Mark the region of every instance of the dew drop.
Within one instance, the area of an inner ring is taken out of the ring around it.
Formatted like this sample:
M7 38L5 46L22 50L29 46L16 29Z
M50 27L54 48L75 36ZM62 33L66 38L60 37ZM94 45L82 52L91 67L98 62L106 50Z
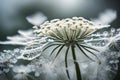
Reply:
M106 31L104 31L103 34L103 36L106 36L104 37L108 36L108 32Z
M115 28L111 28L111 32L114 33L115 33Z

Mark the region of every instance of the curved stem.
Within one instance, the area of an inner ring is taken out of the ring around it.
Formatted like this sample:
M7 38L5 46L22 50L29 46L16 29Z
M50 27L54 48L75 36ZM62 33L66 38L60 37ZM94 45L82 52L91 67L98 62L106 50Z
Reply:
M55 50L61 46L62 45L59 45L55 47L50 54L50 56L53 54Z
M77 44L76 44L79 49L86 57L92 61L95 61L93 59L86 54L82 48L83 47L81 47Z
M67 76L69 80L70 80L70 77L68 69L67 57L69 49L69 47L68 45L65 55L65 64Z

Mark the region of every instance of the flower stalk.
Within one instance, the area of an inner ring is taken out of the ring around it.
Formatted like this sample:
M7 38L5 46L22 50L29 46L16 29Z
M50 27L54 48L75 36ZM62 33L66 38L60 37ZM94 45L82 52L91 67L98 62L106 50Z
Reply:
M76 71L77 80L82 80L80 68L76 58L75 49L75 45L71 45L72 55L73 58Z

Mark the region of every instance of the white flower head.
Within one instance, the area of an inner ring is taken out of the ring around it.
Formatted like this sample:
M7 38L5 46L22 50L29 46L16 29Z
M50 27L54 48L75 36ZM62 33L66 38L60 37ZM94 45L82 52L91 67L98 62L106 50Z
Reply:
M27 74L31 72L30 68L26 66L22 65L18 66L15 66L13 69L14 72L20 74Z
M63 42L74 41L79 41L81 39L86 37L94 32L98 29L99 29L99 25L96 25L90 21L87 20L81 17L77 18L79 17L74 17L71 19L69 18L60 20L58 19L51 20L50 22L46 21L45 23L40 26L40 29L34 31L36 32L42 36L47 37L54 40Z
M27 79L27 77L30 77L29 73L32 72L31 69L31 67L22 65L18 66L15 66L12 68L14 73L16 73L14 77L14 78L19 80L20 79Z

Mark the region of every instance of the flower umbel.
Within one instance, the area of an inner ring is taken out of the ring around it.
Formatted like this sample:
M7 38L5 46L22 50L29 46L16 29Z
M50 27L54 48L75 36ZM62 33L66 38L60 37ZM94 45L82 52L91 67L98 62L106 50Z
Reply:
M56 46L52 51L50 54L50 56L55 54L54 60L55 62L55 60L61 52L63 48L66 48L65 55L65 62L66 72L69 79L70 79L68 67L68 61L67 63L68 59L67 60L68 56L70 50L71 48L72 56L74 63L76 71L77 80L82 80L80 69L77 59L79 54L76 53L76 49L79 49L81 53L80 54L82 53L83 54L88 58L93 61L95 60L91 58L88 54L89 53L95 57L99 60L95 53L94 54L94 50L95 52L99 52L98 50L92 47L85 42L85 40L89 35L93 33L99 29L100 29L99 26L96 25L90 21L87 20L81 17L77 18L78 17L74 17L71 19L69 18L60 20L58 19L51 20L50 22L48 21L47 21L43 24L41 25L39 29L37 27L35 31L41 38L46 38L47 42L51 44L49 44L42 50L44 51L50 47L54 46L55 44ZM54 53L56 49L58 49L57 53Z
M29 79L26 77L29 77L34 80L35 80L34 77L33 77L30 75L28 74L32 72L31 65L23 66L25 65L21 65L19 66L14 66L13 68L13 72L16 73L14 76L15 79L19 80L24 79L22 80L27 79Z
M50 39L53 39L55 41L59 41L64 43L74 41L79 41L91 34L97 30L96 24L95 26L92 22L91 22L81 17L77 18L78 17L74 17L71 19L69 18L61 20L57 19L52 20L49 22L47 21L39 27L41 28L37 30L34 30L39 33L40 36L42 36L46 37Z

